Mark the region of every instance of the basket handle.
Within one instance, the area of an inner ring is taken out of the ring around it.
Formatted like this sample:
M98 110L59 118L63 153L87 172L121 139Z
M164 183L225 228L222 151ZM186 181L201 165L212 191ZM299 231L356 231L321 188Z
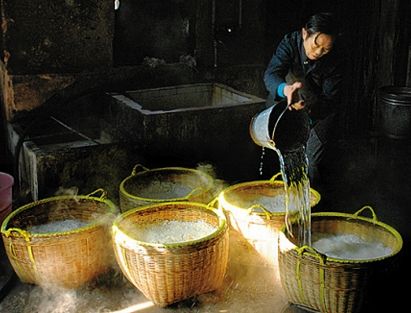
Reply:
M149 169L144 166L141 164L137 164L133 167L131 175L133 176L140 172L148 171Z
M275 181L277 177L282 176L282 174L283 173L279 172L277 173L273 176L270 178L270 182L271 182Z
M214 212L219 216L219 228L221 227L225 227L223 226L226 225L226 217L224 212L222 208L214 206L218 199L217 197L216 197L206 205L207 209Z
M3 230L3 234L7 237L9 237L10 236L12 232L17 232L19 234L28 242L30 241L30 237L29 232L26 231L19 228L10 228L4 231Z
M101 192L101 194L99 198L99 199L103 200L106 199L107 195L107 193L104 189L100 188L86 195L88 197L94 196L98 193Z
M352 215L354 215L356 217L365 210L367 209L371 212L372 216L372 219L374 222L378 220L376 215L372 207L368 205L366 205L364 206Z
M314 248L310 246L306 245L299 247L296 248L298 255L302 256L305 252L309 252L313 254L314 254L315 257L319 259L321 265L324 265L326 261L327 256L326 255L319 252Z
M207 207L214 208L220 211L224 214L224 210L222 206L219 201L219 196L216 197L210 201L207 205Z
M201 187L197 187L195 188L188 194L184 197L183 198L183 199L188 200L189 200L190 197L197 193L199 193L203 190L205 190Z
M326 262L327 256L319 252L312 247L307 245L300 246L295 249L299 257L297 260L296 269L296 276L298 287L300 293L300 297L303 298L305 297L302 283L301 274L301 259L302 255L306 252L312 253L320 262L319 271L319 280L320 284L319 297L321 302L322 312L328 312L326 305L325 296L325 272L324 267Z
M207 205L208 206L213 207L217 207L216 205L219 199L217 198L219 197L216 197L210 201Z
M36 266L32 249L30 242L31 241L29 232L26 231L19 228L10 228L6 230L2 233L7 237L8 237L10 236L12 232L16 232L22 236L25 240L27 243L27 249L29 258L32 263L34 267L36 270ZM12 241L11 240L9 245L10 249L10 250L14 257L17 257Z
M258 213L262 213L255 210L258 210L256 209L263 211L267 219L271 219L270 218L273 214L263 206L260 204L254 204L247 209L247 213L250 215L254 213L254 212Z

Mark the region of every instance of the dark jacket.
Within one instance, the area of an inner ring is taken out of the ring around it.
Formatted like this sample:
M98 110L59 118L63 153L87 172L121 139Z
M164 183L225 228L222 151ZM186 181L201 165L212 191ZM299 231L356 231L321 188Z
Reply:
M313 127L321 140L325 142L329 139L330 127L334 120L335 116L341 107L341 97L343 77L343 61L335 46L331 52L322 57L318 60L314 61L308 59L304 51L303 42L301 31L295 31L284 36L272 58L264 74L264 80L268 95L267 104L270 105L281 99L277 93L277 88L282 82L292 83L296 81L302 81L303 87L299 93L305 104L312 122Z

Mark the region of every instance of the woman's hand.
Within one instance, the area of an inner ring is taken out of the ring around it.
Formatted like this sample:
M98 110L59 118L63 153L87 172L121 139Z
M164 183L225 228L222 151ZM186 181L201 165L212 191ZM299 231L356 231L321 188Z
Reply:
M298 94L298 90L302 88L303 86L301 82L295 82L291 85L286 85L283 92L287 99L287 103L289 110L295 109L296 110L300 110L304 108L304 101L299 99Z
M287 104L290 105L295 102L298 101L299 101L298 96L298 90L302 88L303 86L303 84L302 83L297 81L298 82L295 82L291 85L286 85L283 92L285 96L287 99Z
M301 101L295 102L293 103L288 106L289 110L295 109L296 110L300 110L304 108L305 106L304 100L299 100Z

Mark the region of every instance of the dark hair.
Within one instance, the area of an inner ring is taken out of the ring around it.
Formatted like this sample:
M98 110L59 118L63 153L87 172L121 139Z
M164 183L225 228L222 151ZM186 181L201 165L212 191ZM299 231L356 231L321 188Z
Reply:
M339 34L339 29L337 20L332 12L322 12L311 16L307 21L304 27L310 35L317 32L322 33L329 35L336 38Z

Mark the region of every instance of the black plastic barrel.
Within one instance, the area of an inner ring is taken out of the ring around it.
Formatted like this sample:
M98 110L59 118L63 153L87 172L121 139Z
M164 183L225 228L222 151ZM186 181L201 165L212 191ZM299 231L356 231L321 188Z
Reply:
M411 88L409 87L385 86L380 88L378 94L381 111L381 128L384 135L393 139L407 139L411 138Z

